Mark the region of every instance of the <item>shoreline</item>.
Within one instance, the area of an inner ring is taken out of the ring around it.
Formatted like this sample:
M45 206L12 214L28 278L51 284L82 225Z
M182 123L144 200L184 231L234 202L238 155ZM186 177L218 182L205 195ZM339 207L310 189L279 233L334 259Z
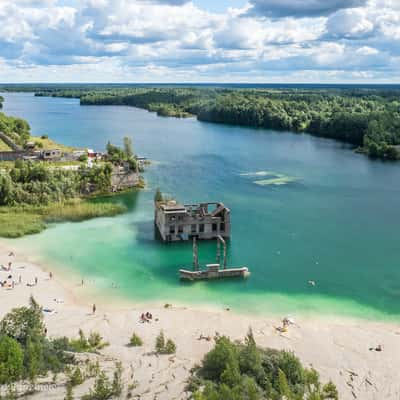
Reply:
M400 368L400 355L397 350L400 344L400 324L378 321L367 321L354 318L337 316L296 316L295 324L284 334L277 332L276 327L280 325L280 318L274 315L256 316L216 308L176 305L164 309L164 304L128 301L124 303L96 303L97 309L96 314L92 315L92 305L88 297L87 287L77 289L78 283L73 287L74 276L69 283L54 270L51 280L49 276L50 266L34 263L33 258L8 242L0 239L0 265L12 260L12 279L17 281L20 274L23 282L12 290L1 288L1 319L10 309L27 304L31 293L43 307L53 311L45 313L45 322L51 337L63 336L76 337L80 328L85 332L97 331L111 344L102 351L106 356L121 360L127 375L133 367L138 385L134 392L143 399L153 398L155 392L162 393L163 399L185 398L184 387L191 367L200 361L204 354L212 348L213 341L197 340L202 335L214 337L215 331L236 340L243 340L248 328L252 327L256 341L261 346L294 351L306 366L312 366L320 373L323 383L332 380L337 386L341 399L355 399L353 392L359 399L399 399L400 385L397 378L397 372ZM161 329L178 344L176 357L165 358L149 355L154 348L155 338ZM126 348L131 332L136 332L144 340L144 347ZM153 324L143 324L139 322L140 313L150 311L155 317ZM34 282L34 277L38 278L38 286L27 287L26 282ZM368 348L383 345L383 352L372 351ZM8 272L0 271L2 281ZM9 257L9 251L15 251L15 257ZM170 382L165 390L162 383L166 381ZM143 366L147 362L151 367ZM124 375L127 383L129 378Z
M250 314L257 319L261 319L266 316L272 318L282 318L287 314L311 321L337 321L345 321L363 323L372 322L396 326L400 326L400 315L384 314L383 312L370 307L357 304L365 309L366 315L362 317L348 312L339 313L332 310L322 311L294 309L290 311L273 310L269 307L264 311L244 309L233 306L228 303L224 304L207 303L202 301L196 302L187 302L167 297L163 300L156 298L145 300L134 298L129 298L119 291L119 286L110 282L110 286L100 288L96 277L81 276L77 271L69 269L68 264L55 265L53 261L46 261L39 252L32 253L32 248L28 254L19 246L14 246L19 239L0 238L0 253L11 250L18 255L19 260L34 265L42 271L46 273L52 272L59 284L75 299L76 305L82 306L94 302L101 304L104 309L111 310L129 309L133 306L148 307L161 307L172 302L175 308L218 313L227 310L235 315L245 317ZM275 298L271 302L279 302L279 297L284 294L274 293ZM316 301L326 300L323 296L317 296ZM84 287L79 283L84 279ZM107 290L107 295L101 292ZM346 306L345 300L342 307Z

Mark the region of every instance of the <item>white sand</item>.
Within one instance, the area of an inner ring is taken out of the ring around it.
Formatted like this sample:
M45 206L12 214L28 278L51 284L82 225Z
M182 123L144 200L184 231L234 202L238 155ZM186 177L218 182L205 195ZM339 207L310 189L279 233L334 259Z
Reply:
M122 360L124 369L124 380L129 384L136 381L137 387L131 391L135 398L146 399L185 399L184 387L191 367L200 361L204 354L213 347L213 341L198 340L199 334L214 336L216 331L233 339L243 339L249 327L252 327L256 341L261 346L292 350L298 355L305 365L311 365L318 370L324 383L330 379L337 385L341 399L400 399L400 325L378 322L372 322L343 318L314 318L296 317L296 325L291 326L288 333L280 334L275 329L281 322L275 318L267 315L263 318L239 315L227 310L210 311L181 307L164 308L162 303L157 307L139 305L123 306L97 304L96 314L92 316L92 305L85 300L85 287L79 287L80 281L73 284L58 281L56 275L49 279L49 273L24 259L18 252L15 257L8 257L9 248L0 243L0 264L6 265L12 260L12 279L17 282L20 274L23 283L10 290L0 287L0 319L12 308L28 304L31 293L43 307L53 309L54 313L44 313L49 336L54 337L63 336L76 337L80 327L86 333L97 330L111 345L102 350L104 367L115 359ZM154 349L155 338L161 329L178 344L176 356L157 356L151 353ZM63 399L64 389L57 388L34 396L34 398ZM137 332L144 342L144 347L134 348L126 346L133 331ZM159 320L144 324L138 322L142 311L149 311ZM379 344L383 345L383 352L368 351ZM5 280L10 273L1 270L0 279ZM33 283L36 276L38 280L37 286L29 287L25 283ZM62 303L53 300L62 299Z

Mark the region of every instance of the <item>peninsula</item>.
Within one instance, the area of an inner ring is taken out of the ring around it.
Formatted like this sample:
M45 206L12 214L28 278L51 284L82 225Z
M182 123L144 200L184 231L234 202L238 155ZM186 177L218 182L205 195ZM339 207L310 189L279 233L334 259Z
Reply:
M95 152L91 150L72 148L55 143L46 136L38 137L31 136L29 124L25 120L0 114L0 237L18 237L28 234L37 233L45 229L48 223L64 221L78 221L101 216L112 216L126 211L122 204L115 204L105 201L92 201L92 197L100 197L124 190L143 187L144 181L140 174L142 166L133 152L131 139L125 137L123 149L108 143L106 153Z

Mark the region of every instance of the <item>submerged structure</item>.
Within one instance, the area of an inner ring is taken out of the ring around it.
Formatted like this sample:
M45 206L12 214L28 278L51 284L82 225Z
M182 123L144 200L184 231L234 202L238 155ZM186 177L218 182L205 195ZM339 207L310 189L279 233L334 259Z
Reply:
M227 263L226 242L220 235L217 238L217 252L216 263L210 264L206 264L206 269L199 269L197 240L194 236L193 241L193 270L183 269L179 270L180 279L189 281L202 280L209 280L227 278L246 278L250 273L247 267L231 267L227 268L226 263ZM221 260L221 243L223 248L222 259L222 263Z
M183 205L174 200L155 201L155 224L162 240L166 242L185 240L189 240L193 238L200 239L214 239L220 236L224 238L229 238L231 229L230 222L230 209L220 202L216 202L202 203L194 205Z

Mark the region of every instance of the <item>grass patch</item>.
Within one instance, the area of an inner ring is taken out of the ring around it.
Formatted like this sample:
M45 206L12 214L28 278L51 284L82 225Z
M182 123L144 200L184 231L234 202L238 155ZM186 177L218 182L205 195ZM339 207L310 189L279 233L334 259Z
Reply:
M29 206L7 207L0 207L0 237L12 238L16 238L31 234L38 233L46 229L48 223L69 221L76 222L99 217L111 217L122 213L126 211L126 207L119 204L92 202L88 200L78 199L73 199L62 203L52 204L48 206Z
M17 238L26 235L38 233L42 231L46 228L46 224L43 220L42 216L21 210L20 208L13 210L12 208L4 207L0 207L0 236L10 238Z
M58 222L67 221L76 222L99 217L111 217L123 213L127 209L123 205L104 202L92 202L87 200L73 199L61 204L53 204L47 207L43 214L45 222Z
M45 136L44 137L36 136L30 136L29 141L35 142L36 144L40 144L40 149L43 150L59 149L64 152L71 152L75 150L77 150L77 148L57 143L54 141Z

